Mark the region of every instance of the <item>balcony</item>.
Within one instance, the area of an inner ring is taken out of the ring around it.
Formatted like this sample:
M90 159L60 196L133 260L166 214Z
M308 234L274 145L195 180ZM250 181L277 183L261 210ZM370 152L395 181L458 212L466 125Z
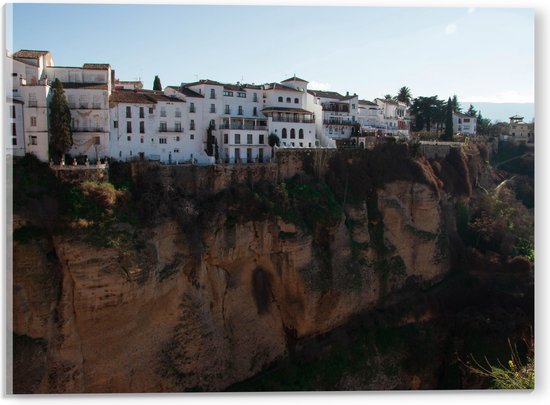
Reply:
M299 123L304 123L308 124L310 123L314 123L314 119L301 118L289 117L273 117L273 122L280 122Z
M159 132L164 133L179 133L183 132L182 129L183 128L174 128L160 127L159 130Z
M92 132L108 132L101 127L85 127L83 128L73 128L72 131L76 133L83 132L87 133Z
M235 123L230 123L232 124L226 123L221 123L219 127L221 129L242 130L267 130L267 126L257 125L246 125Z
M323 125L354 125L358 122L350 120L346 120L328 119L330 120L325 120L323 121Z

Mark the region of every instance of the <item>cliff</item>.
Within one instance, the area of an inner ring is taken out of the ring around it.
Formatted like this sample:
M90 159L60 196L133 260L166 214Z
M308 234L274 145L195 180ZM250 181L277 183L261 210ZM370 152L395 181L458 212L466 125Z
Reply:
M13 331L18 339L31 338L27 351L35 354L34 378L26 380L16 372L16 388L24 392L156 392L206 390L216 392L253 376L289 356L299 341L324 334L347 323L351 318L379 306L394 293L406 289L425 289L443 280L451 268L452 251L448 240L457 232L449 205L451 200L469 198L471 191L467 155L435 167L422 157L412 158L405 146L391 145L374 152L349 152L321 158L309 155L286 157L284 167L182 168L137 165L121 168L135 186L126 207L138 221L111 218L107 225L99 228L74 220L68 226L14 241ZM44 225L20 211L15 216L15 230ZM456 170L466 173L466 185L445 186ZM16 354L16 366L25 367L26 357Z

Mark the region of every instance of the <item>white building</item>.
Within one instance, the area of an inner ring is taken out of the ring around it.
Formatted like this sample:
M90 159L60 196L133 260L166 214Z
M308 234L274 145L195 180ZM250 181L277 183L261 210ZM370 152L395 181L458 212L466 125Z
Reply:
M359 102L357 94L351 95L348 93L344 96L336 92L315 90L308 90L308 109L312 110L315 114L316 127L317 135L323 146L335 146L334 142L327 141L347 139L351 137L355 125L358 124L358 112Z
M474 115L473 117L459 112L453 111L453 133L459 133L463 135L476 135L477 125L477 119Z
M6 101L7 112L6 110L6 117L8 117L8 126L9 128L7 132L8 137L5 139L6 145L6 153L11 156L24 156L25 152L24 121L23 110L24 103L20 100L8 97L7 96Z
M270 83L263 86L264 93L263 95L264 99L262 112L267 118L267 123L269 134L273 133L278 136L282 147L303 148L311 148L319 146L319 141L317 140L315 126L315 114L311 111L307 109L307 81L296 77L292 77L279 83Z
M358 121L360 122L362 131L369 134L381 134L385 133L386 129L386 124L384 120L384 111L378 104L371 101L365 100L359 100L358 103L359 107L358 114Z
M376 98L375 101L379 108L381 108L384 122L386 127L385 131L387 135L402 136L408 136L409 134L410 121L407 115L407 106L405 103L389 99L384 99Z
M526 123L523 121L524 117L517 115L513 115L515 116L509 117L510 125L509 136L504 139L518 144L520 143L525 144L534 142L534 123Z

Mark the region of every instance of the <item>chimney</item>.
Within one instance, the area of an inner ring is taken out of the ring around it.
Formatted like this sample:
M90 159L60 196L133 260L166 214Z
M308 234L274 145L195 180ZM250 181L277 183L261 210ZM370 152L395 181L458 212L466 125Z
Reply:
M346 97L350 96L349 95L349 91L346 92Z

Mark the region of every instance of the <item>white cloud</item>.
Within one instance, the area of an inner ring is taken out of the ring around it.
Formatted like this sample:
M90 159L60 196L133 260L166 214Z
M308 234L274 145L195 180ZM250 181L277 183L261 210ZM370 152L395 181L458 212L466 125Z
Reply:
M484 96L471 96L463 98L465 102L480 102L503 103L534 103L534 95L521 94L514 90L506 90L492 95Z
M331 85L328 83L323 83L314 81L310 81L308 84L308 88L311 89L315 90L328 91L331 89Z
M447 35L451 35L455 33L457 29L457 25L453 23L449 24L448 24L445 29L445 32Z
M468 8L468 13L471 14L475 12L476 10L476 8L470 7L472 8Z

